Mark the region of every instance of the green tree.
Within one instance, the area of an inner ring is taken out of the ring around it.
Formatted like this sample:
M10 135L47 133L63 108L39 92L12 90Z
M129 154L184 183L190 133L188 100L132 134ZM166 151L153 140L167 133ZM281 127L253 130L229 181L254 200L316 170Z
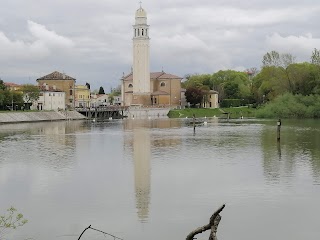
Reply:
M311 63L316 65L320 66L320 49L319 51L316 47L312 53L311 59Z
M192 75L188 75L184 78L188 79L182 83L182 85L184 88L195 87L201 88L205 86L209 88L209 89L213 89L213 85L211 79L211 75L209 74L204 74L198 75L200 74L196 74Z
M105 94L104 88L101 86L100 86L98 94Z
M248 75L244 72L240 72L232 70L228 70L224 71L220 70L212 75L211 80L213 84L215 91L216 89L219 93L219 100L235 98L244 99L249 99L249 98L251 94L251 80L250 80Z
M1 216L0 217L0 240L3 239L4 234L9 230L15 229L24 225L28 222L21 213L18 213L16 209L13 207L12 207L8 209L6 214Z
M23 92L24 96L23 96L25 101L27 104L31 104L32 102L37 100L39 99L40 91L39 87L31 84L24 84L23 86L22 84L21 91Z
M3 109L14 108L12 109L16 109L17 105L19 109L23 104L23 95L21 92L5 90L0 90L0 108Z
M6 90L6 87L3 80L1 78L0 80L0 90Z
M268 52L263 56L262 65L263 63L263 67L270 67L270 66L287 68L289 65L294 63L295 62L295 58L292 54L288 53L285 53L281 54L275 51L270 51L272 52Z
M113 94L109 94L108 98L110 105L113 105L114 99L114 95Z

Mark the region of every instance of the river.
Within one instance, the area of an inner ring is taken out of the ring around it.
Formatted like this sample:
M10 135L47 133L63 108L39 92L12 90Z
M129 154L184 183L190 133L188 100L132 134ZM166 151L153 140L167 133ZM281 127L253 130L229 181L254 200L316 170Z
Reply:
M61 240L76 239L88 225L127 240L183 240L189 232L200 226L207 224L212 213L225 202L226 204L218 230L219 240L268 240L272 239L287 240L318 240L320 236L319 220L320 178L320 120L282 120L280 144L276 140L276 122L271 120L236 120L228 122L224 120L206 119L207 125L197 126L195 132L185 119L156 119L150 120L127 119L102 122L78 121L0 125L0 216L11 206L16 207L29 221L25 226L9 232L5 235L6 239L21 239ZM88 229L81 239L114 239L98 232ZM206 239L208 234L204 234L197 239Z

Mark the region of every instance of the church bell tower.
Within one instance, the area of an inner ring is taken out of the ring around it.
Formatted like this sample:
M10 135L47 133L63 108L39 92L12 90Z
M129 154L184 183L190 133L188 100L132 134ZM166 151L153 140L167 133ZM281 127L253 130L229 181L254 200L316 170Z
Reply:
M135 104L147 105L151 105L150 80L150 69L149 65L150 55L150 50L149 40L150 42L149 33L149 25L147 25L147 14L145 10L140 5L140 9L136 10L135 17L135 23L133 26L133 88L133 98L132 103Z

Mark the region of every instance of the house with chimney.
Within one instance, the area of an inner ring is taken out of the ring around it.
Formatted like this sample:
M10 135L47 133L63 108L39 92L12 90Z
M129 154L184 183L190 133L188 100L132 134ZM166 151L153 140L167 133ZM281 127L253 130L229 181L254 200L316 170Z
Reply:
M53 111L64 110L66 105L65 101L65 97L66 93L55 86L50 86L45 83L43 83L43 84L39 86L40 91L38 100L34 101L31 106L30 109L35 110L46 110L48 111L52 110Z
M37 81L39 86L48 86L50 90L51 89L55 88L61 90L59 91L65 92L65 106L62 108L74 108L75 106L75 87L76 79L65 74L66 73L61 73L57 71L54 71L54 72L39 78L35 81Z

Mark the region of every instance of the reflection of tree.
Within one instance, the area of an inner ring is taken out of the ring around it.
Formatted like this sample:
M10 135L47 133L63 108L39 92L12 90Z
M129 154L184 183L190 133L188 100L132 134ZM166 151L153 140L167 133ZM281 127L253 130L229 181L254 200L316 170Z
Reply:
M280 143L278 146L276 139L276 127L266 126L261 135L262 148L263 152L263 164L266 177L271 180L278 180L282 177L292 175L296 169L303 166L309 168L315 178L320 179L320 150L319 146L320 138L320 128L317 126L316 121L311 121L305 120L303 121L288 121L282 126Z

